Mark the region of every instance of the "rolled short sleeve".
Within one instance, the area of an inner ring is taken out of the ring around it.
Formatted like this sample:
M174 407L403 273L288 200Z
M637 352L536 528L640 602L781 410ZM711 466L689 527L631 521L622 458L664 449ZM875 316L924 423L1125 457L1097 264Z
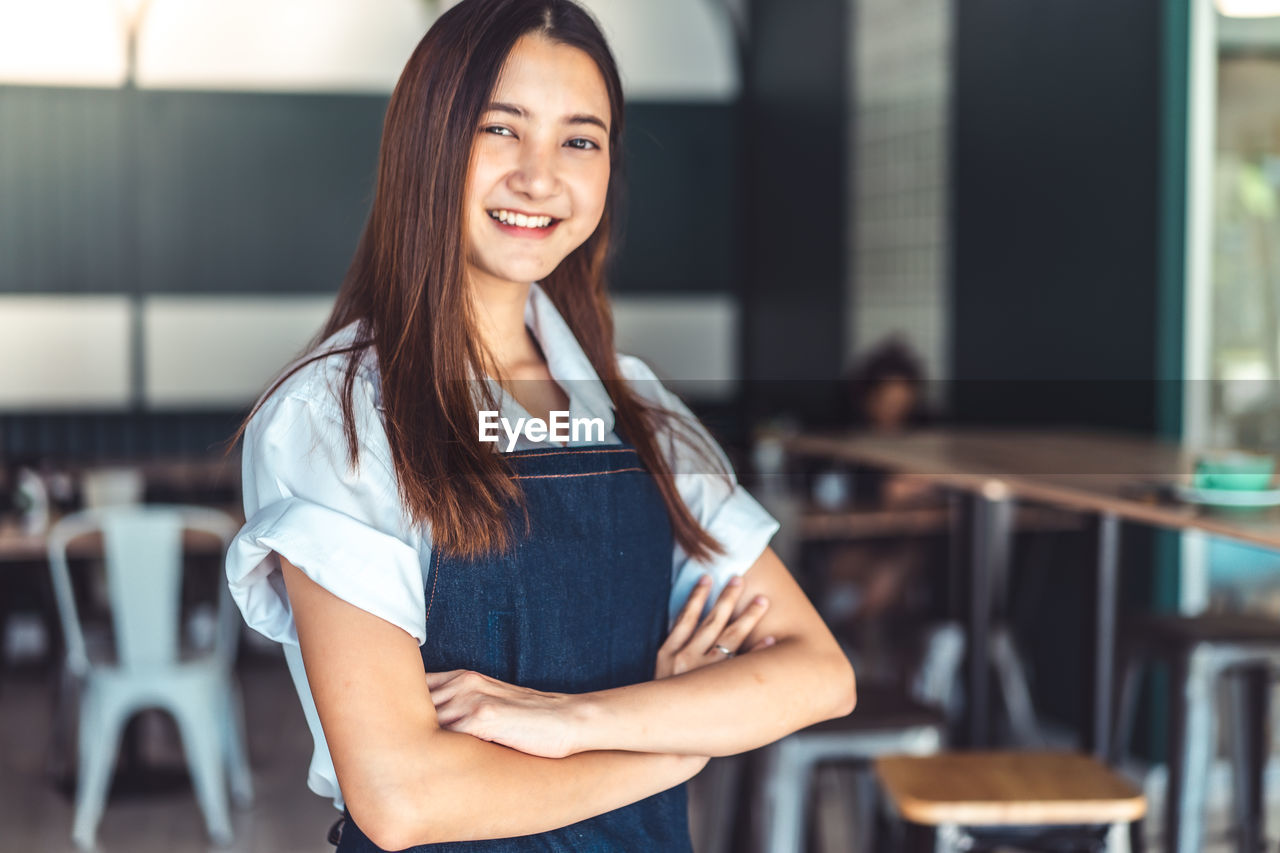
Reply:
M619 368L642 399L682 416L687 429L692 430L693 445L672 433L662 437L660 444L674 476L678 492L694 517L725 550L704 563L691 559L677 543L673 557L673 581L667 622L672 623L702 573L710 574L713 580L711 603L731 577L744 574L762 554L779 528L779 523L737 480L723 451L680 399L662 385L649 367L638 358L619 355ZM711 464L696 451L701 444L713 455L715 464Z
M282 555L332 594L405 630L421 645L425 638L421 535L402 510L390 461L362 436L357 470L350 470L340 408L279 391L255 415L245 433L242 464L246 522L228 549L226 568L230 590L248 625L274 641L297 646L297 635L277 555ZM371 423L366 413L361 419L366 428Z

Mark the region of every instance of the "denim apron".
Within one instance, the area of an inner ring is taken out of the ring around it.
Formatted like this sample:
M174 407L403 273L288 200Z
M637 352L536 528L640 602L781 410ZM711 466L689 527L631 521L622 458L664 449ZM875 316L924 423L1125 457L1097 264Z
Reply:
M470 560L433 557L426 595L427 631L421 654L427 671L474 670L506 682L545 691L583 693L652 680L657 651L665 636L674 542L666 508L655 483L632 446L620 445L525 450L505 454L525 495L530 527L510 554ZM684 784L635 803L549 832L503 839L432 844L410 848L415 853L520 853L524 851L646 851L680 853L691 851ZM345 812L337 853L372 853L378 851ZM518 512L515 530L524 530Z

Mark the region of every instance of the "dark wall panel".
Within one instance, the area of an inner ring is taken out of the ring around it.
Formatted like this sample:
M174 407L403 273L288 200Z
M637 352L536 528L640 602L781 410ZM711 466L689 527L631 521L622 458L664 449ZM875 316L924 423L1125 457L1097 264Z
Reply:
M337 289L349 263L372 197L385 99L373 97L146 92L142 102L140 192L141 269L148 292L259 293L328 292Z
M956 406L961 415L988 421L1057 422L1140 428L1154 427L1157 346L1161 27L1161 4L1153 0L1117 3L1112 0L958 0L956 16L955 67L953 355Z
M843 357L843 344L848 156L846 121L849 80L848 4L840 0L789 0L785 3L753 2L747 97L749 152L746 159L752 187L747 216L748 242L743 248L750 284L746 316L746 374L758 398L749 403L756 414L784 409L811 415L827 408L829 401L814 393L817 383L801 382L788 386L766 380L820 380L837 376Z
M742 241L736 240L737 218L746 190L739 179L742 148L737 132L739 115L736 105L707 103L637 103L628 106L625 149L628 189L624 230L615 279L619 292L738 292L742 289L737 254Z
M40 89L0 86L0 292L124 292L136 286L129 251L134 227L127 173L121 167L129 139L128 116L119 93L76 89Z
M288 293L336 291L345 272L372 200L385 97L361 96L55 89L0 87L0 292ZM739 208L737 109L730 103L640 103L629 105L626 151L630 193L615 281L621 291L723 292L738 288L733 216Z

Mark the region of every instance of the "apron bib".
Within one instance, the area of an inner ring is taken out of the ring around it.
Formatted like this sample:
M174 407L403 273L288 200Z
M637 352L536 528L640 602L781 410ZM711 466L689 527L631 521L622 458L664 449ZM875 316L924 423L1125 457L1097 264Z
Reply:
M624 445L537 449L506 454L525 497L531 527L509 554L470 560L433 558L426 591L427 631L421 654L427 671L474 670L506 682L545 691L583 693L652 680L657 650L664 639L674 543L665 504L634 448ZM691 852L684 784L627 806L550 832L502 839L422 845L410 849L415 853L485 853L643 851ZM374 853L378 850L345 813L337 853Z

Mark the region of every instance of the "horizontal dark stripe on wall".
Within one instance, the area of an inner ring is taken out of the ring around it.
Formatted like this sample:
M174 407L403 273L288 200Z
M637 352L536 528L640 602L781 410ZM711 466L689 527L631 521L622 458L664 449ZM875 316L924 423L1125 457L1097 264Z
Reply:
M134 412L91 413L0 414L0 459L12 461L61 460L93 461L161 456L187 456L202 457L220 454L246 412L194 411L178 413Z
M356 244L372 196L385 96L107 90L0 86L0 293L331 293L337 290ZM737 292L731 221L739 203L734 105L711 103L636 103L629 106L626 145L630 188L625 237L614 275L618 290L630 292L661 291Z

